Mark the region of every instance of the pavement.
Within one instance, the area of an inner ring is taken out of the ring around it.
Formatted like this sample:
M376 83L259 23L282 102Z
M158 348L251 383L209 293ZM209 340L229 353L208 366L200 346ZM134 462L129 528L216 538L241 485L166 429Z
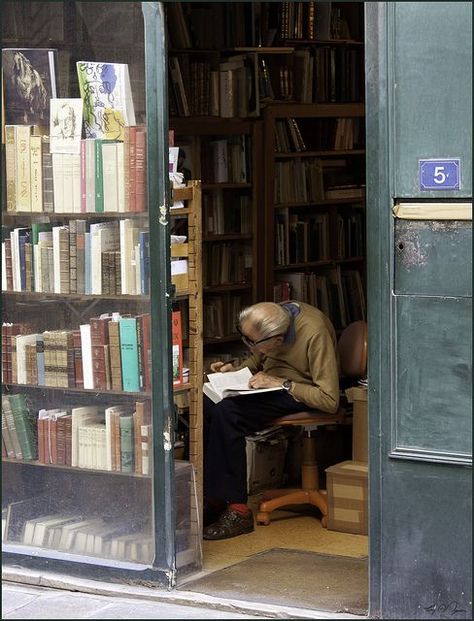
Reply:
M222 599L204 594L104 582L74 577L56 573L16 567L2 566L2 619L259 619L268 618L291 619L362 619L366 617L349 614L338 614L321 611L239 600Z

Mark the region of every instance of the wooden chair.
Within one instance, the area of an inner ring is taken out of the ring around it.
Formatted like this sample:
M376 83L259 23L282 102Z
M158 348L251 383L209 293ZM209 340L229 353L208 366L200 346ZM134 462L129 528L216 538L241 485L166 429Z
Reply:
M270 513L278 508L289 505L309 504L317 507L322 513L322 526L327 527L327 501L325 493L319 490L319 476L316 452L316 438L310 433L321 426L342 424L344 417L344 410L340 407L338 413L330 414L317 410L308 410L281 417L272 421L273 425L290 426L304 426L303 449L301 472L302 487L297 489L285 489L269 490L264 493L256 518L258 524L266 525L270 524ZM337 347L339 355L340 373L341 378L360 378L365 376L367 364L367 323L361 320L352 323L344 329L340 336Z

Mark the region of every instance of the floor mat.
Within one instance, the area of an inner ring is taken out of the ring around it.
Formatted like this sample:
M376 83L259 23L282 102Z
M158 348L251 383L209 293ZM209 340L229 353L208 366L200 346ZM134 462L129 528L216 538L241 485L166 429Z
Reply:
M192 591L225 598L322 610L332 612L342 612L365 615L368 607L368 560L283 549L274 549L269 551L254 555L248 559L189 582L181 586L180 590Z

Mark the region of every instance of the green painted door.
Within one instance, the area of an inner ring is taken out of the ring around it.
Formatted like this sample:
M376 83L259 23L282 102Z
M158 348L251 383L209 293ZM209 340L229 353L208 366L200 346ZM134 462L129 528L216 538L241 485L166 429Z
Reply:
M472 618L471 566L472 428L472 222L471 218L472 188L472 4L461 2L405 2L401 3L366 3L368 226L370 478L370 615L385 618Z

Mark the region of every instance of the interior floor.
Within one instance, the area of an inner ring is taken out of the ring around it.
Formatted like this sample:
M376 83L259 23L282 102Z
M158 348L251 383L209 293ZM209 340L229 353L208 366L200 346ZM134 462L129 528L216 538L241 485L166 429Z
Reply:
M269 526L256 525L253 533L221 541L203 541L203 567L200 573L180 579L180 589L205 593L224 598L247 598L252 600L317 610L344 611L359 614L366 614L368 593L368 536L332 531L322 527L318 510L308 506L273 511ZM255 515L262 495L258 494L248 499ZM278 562L278 555L282 556L283 561Z

